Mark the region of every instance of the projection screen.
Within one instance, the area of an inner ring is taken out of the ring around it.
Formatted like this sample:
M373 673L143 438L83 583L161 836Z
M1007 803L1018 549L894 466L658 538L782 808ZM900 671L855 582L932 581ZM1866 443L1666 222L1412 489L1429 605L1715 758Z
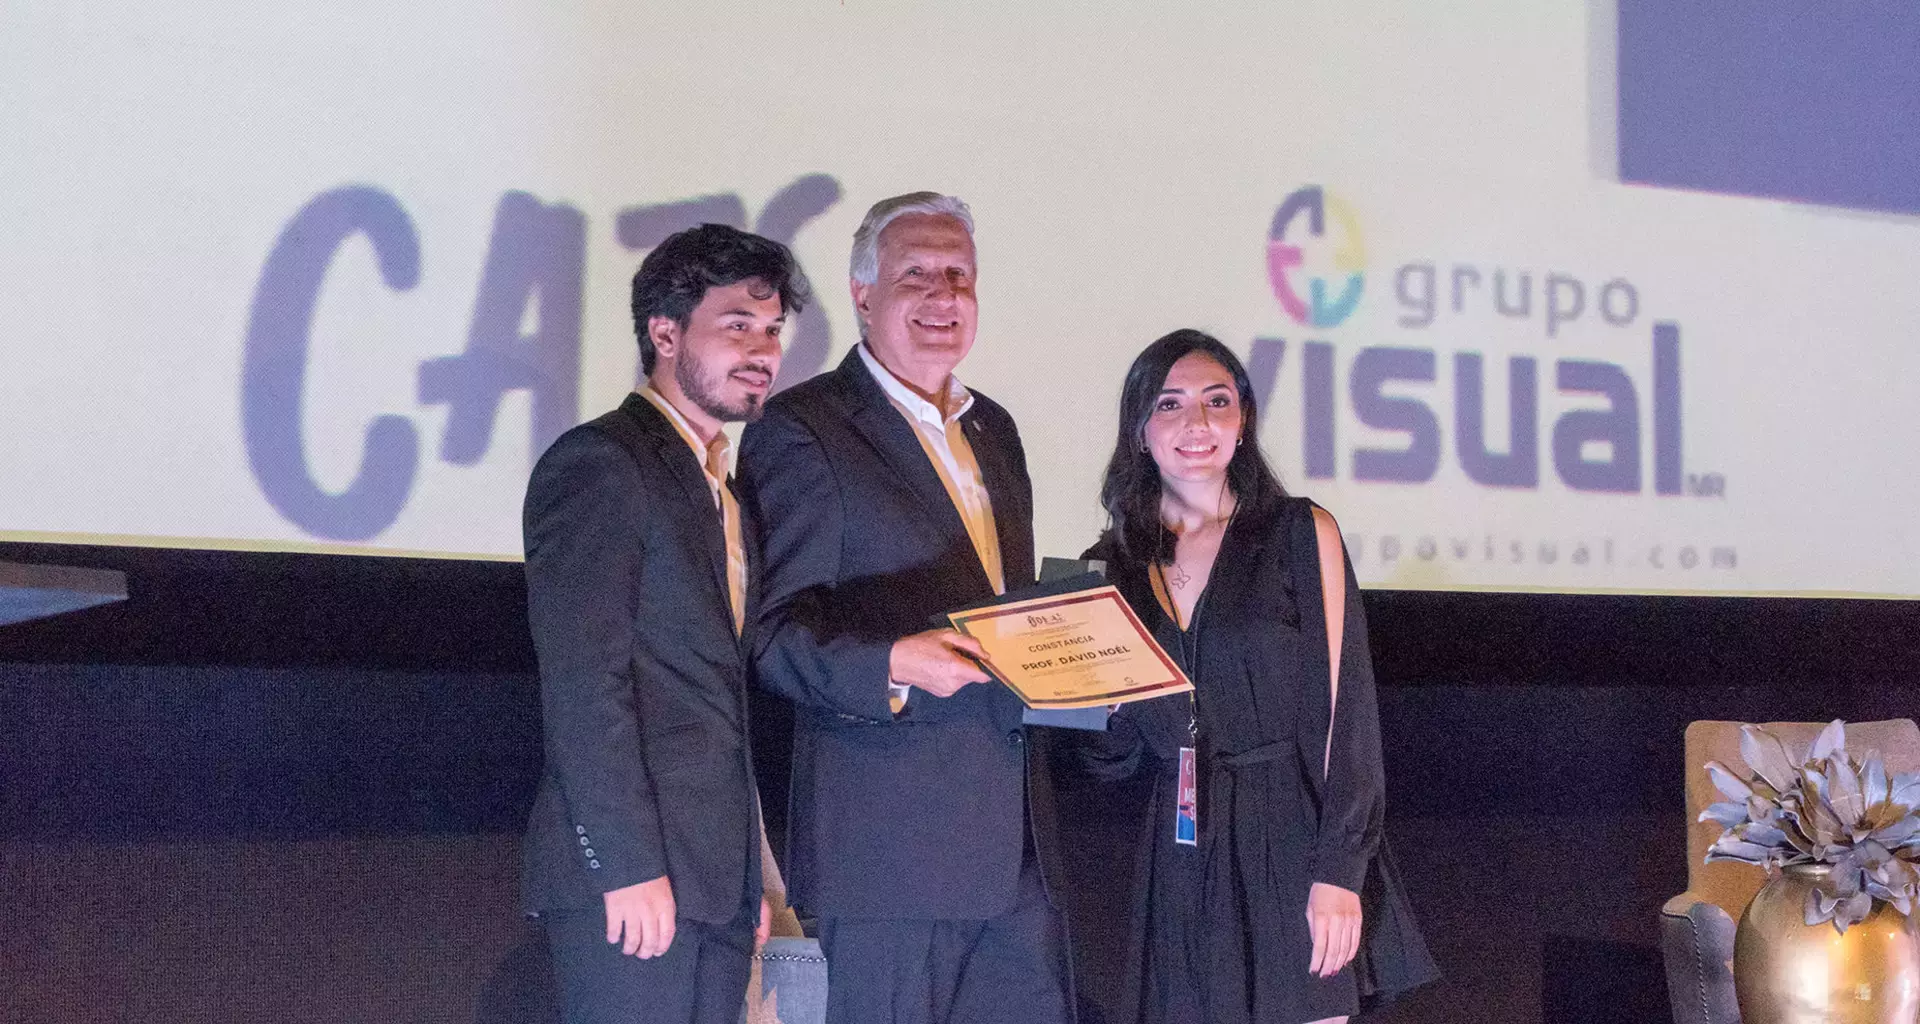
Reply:
M1076 555L1103 523L1095 498L1126 364L1148 341L1177 326L1212 331L1247 359L1266 407L1260 435L1286 485L1337 514L1364 584L1417 589L1920 595L1919 503L1920 371L1920 185L1920 88L1907 61L1849 60L1830 94L1788 93L1780 67L1820 58L1833 33L1749 12L1712 25L1673 5L1401 2L1059 5L991 1L938 7L871 2L331 4L8 2L0 32L1 280L0 539L518 558L520 501L533 458L563 429L611 407L636 383L627 284L643 253L669 232L706 220L746 226L793 244L822 300L790 329L783 384L836 365L858 337L845 286L850 233L871 201L915 188L960 194L977 216L982 327L960 379L1002 401L1020 421L1035 487L1041 553ZM1796 136L1781 119L1843 126L1863 110L1886 149L1862 153L1844 131ZM1859 44L1912 50L1920 16L1898 13Z

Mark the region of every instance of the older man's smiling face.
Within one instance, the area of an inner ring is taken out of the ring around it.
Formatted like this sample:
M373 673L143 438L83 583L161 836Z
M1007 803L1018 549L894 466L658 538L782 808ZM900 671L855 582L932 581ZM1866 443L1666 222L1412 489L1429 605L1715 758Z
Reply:
M969 232L958 219L946 215L908 214L891 221L880 235L877 243L878 271L874 284L853 283L853 301L867 328L867 342L881 363L922 390L933 391L968 353L974 340L977 318L975 249Z

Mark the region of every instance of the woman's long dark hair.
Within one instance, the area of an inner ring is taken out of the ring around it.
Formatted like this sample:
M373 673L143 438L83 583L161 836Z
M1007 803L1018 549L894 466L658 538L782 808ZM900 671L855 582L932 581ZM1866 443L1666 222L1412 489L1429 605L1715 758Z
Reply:
M1227 480L1239 511L1249 512L1284 497L1286 492L1268 464L1258 442L1257 400L1249 375L1238 357L1216 338L1197 330L1180 328L1154 341L1134 360L1126 376L1121 395L1116 441L1101 487L1101 501L1109 516L1107 540L1124 559L1145 562L1173 549L1172 540L1160 517L1162 491L1160 470L1152 454L1144 450L1144 430L1175 362L1198 351L1221 364L1233 379L1243 417L1241 441L1227 468Z

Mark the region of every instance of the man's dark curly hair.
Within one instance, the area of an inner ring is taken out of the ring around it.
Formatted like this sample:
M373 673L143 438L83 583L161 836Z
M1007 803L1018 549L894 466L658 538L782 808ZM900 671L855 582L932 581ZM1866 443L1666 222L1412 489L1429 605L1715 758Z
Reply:
M787 245L728 226L708 223L673 234L648 253L633 279L631 305L644 374L651 375L656 359L656 349L646 326L652 317L668 317L685 329L692 313L709 289L757 279L767 289L762 298L778 293L784 314L795 315L802 311L812 296L808 280Z

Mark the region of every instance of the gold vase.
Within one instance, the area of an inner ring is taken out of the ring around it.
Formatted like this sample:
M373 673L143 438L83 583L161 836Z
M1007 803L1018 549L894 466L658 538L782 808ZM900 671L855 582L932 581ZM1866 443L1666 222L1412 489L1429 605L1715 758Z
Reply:
M1831 922L1807 926L1804 915L1809 891L1829 885L1830 868L1825 865L1788 866L1758 892L1740 919L1735 940L1734 974L1737 997L1744 1024L1915 1024L1920 1012L1920 934L1913 921L1888 904L1877 902L1867 918L1840 935Z

